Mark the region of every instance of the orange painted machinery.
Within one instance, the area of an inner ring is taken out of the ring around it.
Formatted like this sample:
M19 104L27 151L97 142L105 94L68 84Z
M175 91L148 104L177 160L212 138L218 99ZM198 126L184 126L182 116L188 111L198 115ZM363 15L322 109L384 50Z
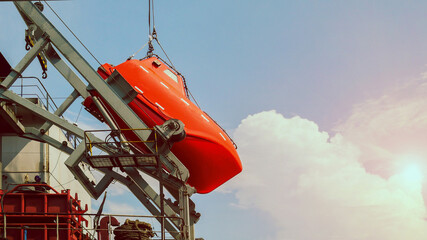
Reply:
M150 127L163 124L167 120L172 118L181 120L185 126L186 137L182 141L174 143L171 150L188 169L190 173L189 184L197 189L197 193L209 193L242 171L242 166L234 144L226 133L209 115L204 112L189 99L186 90L184 78L157 57L151 57L140 60L129 60L117 66L105 64L97 71L105 80L115 71L119 72L139 95L127 105ZM123 121L114 114L114 110L109 108L110 115L121 128L127 128ZM97 111L90 97L85 100L84 105L93 113ZM142 151L146 151L145 146L136 144L135 147Z

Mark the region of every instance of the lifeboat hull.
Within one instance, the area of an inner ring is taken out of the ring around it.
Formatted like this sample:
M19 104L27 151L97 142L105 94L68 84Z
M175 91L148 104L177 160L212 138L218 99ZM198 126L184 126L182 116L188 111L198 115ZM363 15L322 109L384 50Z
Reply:
M115 67L106 64L98 71L103 78L107 78L113 71L118 71L139 95L127 105L150 127L163 124L167 120L173 118L181 120L185 125L186 136L184 140L173 144L171 150L188 169L190 174L188 184L196 188L198 193L209 193L242 171L242 165L232 140L228 136L216 122L188 99L185 90L183 78L156 57L152 57L144 60L129 60ZM111 116L118 124L120 128L127 128L124 122L110 108ZM142 151L146 151L145 145L133 145ZM133 136L124 136L128 139Z

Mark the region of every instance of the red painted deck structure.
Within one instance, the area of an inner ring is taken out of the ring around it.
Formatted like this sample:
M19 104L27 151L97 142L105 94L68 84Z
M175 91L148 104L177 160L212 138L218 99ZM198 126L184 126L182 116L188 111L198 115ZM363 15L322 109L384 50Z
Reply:
M32 240L54 240L58 239L65 240L89 239L89 236L83 234L83 223L88 223L86 219L81 215L87 211L87 205L83 210L76 194L74 198L70 195L70 190L65 190L58 192L46 184L23 184L17 186L9 192L0 189L1 200L3 208L1 209L2 215L0 218L0 237L3 237L5 223L6 221L6 238L9 240L19 240L23 239ZM47 193L48 189L53 193Z

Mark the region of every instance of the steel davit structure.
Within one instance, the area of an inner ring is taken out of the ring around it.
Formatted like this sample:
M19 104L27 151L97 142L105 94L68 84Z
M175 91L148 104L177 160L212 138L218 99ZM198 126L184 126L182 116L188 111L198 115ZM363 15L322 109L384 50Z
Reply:
M97 199L113 181L118 181L128 188L146 209L152 213L160 223L163 231L167 231L176 240L195 240L194 227L200 216L195 210L195 204L189 198L197 190L188 184L190 174L188 169L170 150L173 145L183 139L183 123L177 119L170 119L161 125L149 126L127 105L137 96L135 91L119 72L115 71L104 80L42 13L41 9L29 1L13 1L16 7L28 27L26 35L29 50L17 65L10 70L0 82L0 104L3 116L11 130L19 136L47 144L69 155L65 164L91 197ZM10 88L22 75L25 70L37 57L42 64L49 61L73 89L56 110L50 111L13 92ZM98 113L108 124L111 128L108 133L112 141L102 140L89 131L85 131L61 117L80 96L85 99L92 96ZM53 126L78 139L75 146L71 146L66 142L50 137L47 133ZM90 165L104 175L95 183L82 167L82 163ZM30 114L38 124L32 124L17 117L15 108ZM144 177L146 175L159 180L160 193L157 193ZM121 128L108 113L109 109L114 109L114 113L122 122L126 129ZM139 151L131 141L127 140L129 131L139 145L143 145L144 151ZM163 187L167 190L176 201L164 198ZM93 155L94 148L102 154Z

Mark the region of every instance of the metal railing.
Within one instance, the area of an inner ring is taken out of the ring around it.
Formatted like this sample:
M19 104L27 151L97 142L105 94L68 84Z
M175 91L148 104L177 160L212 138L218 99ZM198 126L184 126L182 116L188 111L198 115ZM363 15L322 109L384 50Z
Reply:
M55 103L54 98L48 91L42 82L38 77L32 76L27 77L19 77L20 83L16 83L10 87L17 90L17 94L24 98L34 98L38 99L38 101L42 106L44 108L48 111L53 112L58 109L58 105ZM78 138L73 134L69 132L62 130L67 139L71 144L74 149L80 142ZM35 82L30 83L24 82L24 80L32 80ZM5 78L0 78L0 80L3 79ZM64 97L60 99L65 99Z
M141 222L140 219L145 220L142 222L148 224L153 229L149 230L156 236L149 238L153 240L158 240L162 239L167 240L175 239L171 236L159 237L162 233L162 229L156 229L153 219L167 219L171 220L174 219L183 222L183 218L176 216L161 216L122 214L116 214L108 213L104 214L84 213L37 213L19 212L5 211L2 217L12 216L15 218L18 216L23 217L23 220L31 216L49 216L57 221L48 223L42 222L33 223L29 222L27 223L20 221L20 223L0 221L0 228L8 231L18 230L22 230L26 232L45 230L48 232L55 232L57 239L62 239L63 235L64 230L71 232L78 231L81 237L78 239L94 240L96 239L101 240L105 240L99 237L101 232L108 232L108 239L114 239L114 236L118 234L129 233L141 233L141 230L135 229L114 229L124 225L126 221L133 220ZM108 222L107 226L100 226L94 222L95 226L87 227L82 226L81 230L73 226L63 227L68 224L59 221L60 217L72 215L84 217L88 219L92 219L96 216L100 217L107 218ZM114 221L116 221L123 224L121 225L116 225L110 224ZM175 233L180 233L180 231L175 231Z
M84 132L84 143L86 147L87 152L89 152L91 157L93 154L93 148L99 145L107 145L114 148L117 148L119 153L127 153L126 145L130 144L133 145L140 143L154 143L155 154L158 155L158 141L157 132L152 128L142 128L138 129L128 129L110 130L112 129L106 130L89 130ZM130 139L133 138L138 138L135 131L149 131L154 134L153 140L146 140L144 141L139 139L137 140L128 140L120 138L120 136L124 136ZM96 142L92 141L88 133L97 134L107 133L104 142Z
M59 108L58 107L40 79L34 76L29 76L31 77L19 77L20 81L20 84L15 84L10 88L18 88L19 93L18 93L21 97L30 96L34 96L38 99L39 99L44 108L49 111L50 109L54 111ZM36 80L36 84L24 84L24 79L29 79ZM31 91L28 93L24 93L24 90L29 88L37 90L35 91Z

